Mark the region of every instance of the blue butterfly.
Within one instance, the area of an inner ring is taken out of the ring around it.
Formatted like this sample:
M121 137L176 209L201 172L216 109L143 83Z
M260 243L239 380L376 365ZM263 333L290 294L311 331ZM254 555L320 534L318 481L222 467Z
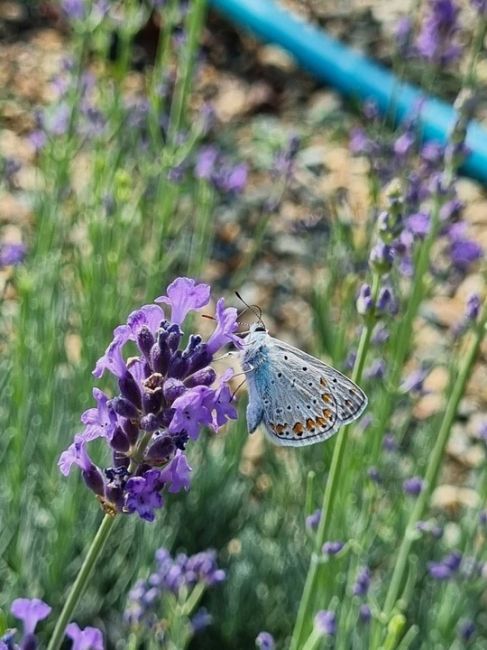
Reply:
M241 354L242 367L247 379L249 398L246 415L249 433L253 433L262 422L273 443L284 446L300 446L313 444L330 438L342 426L359 418L366 408L368 400L364 392L355 384L341 373L317 359L284 342L270 336L263 324L259 322L251 325L249 334L244 338L244 350Z

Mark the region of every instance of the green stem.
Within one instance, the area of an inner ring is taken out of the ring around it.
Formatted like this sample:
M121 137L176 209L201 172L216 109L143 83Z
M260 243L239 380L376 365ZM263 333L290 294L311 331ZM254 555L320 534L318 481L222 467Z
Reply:
M484 336L487 317L487 303L485 303L482 315L472 340L465 354L463 363L457 376L453 383L451 394L429 462L424 479L424 487L415 504L410 516L402 542L400 547L384 605L384 615L386 622L390 617L398 597L403 581L409 553L415 537L417 522L422 518L436 483L444 452L457 411L459 403L462 397L482 340Z
M171 106L168 136L169 144L174 148L177 135L182 125L183 118L185 111L188 93L193 81L193 70L198 42L202 29L206 8L206 0L197 0L189 5L191 7L187 25L188 40L184 50L184 64L178 74L174 95L174 99Z
M103 519L90 547L58 619L48 646L46 650L59 650L63 640L66 626L69 622L76 607L85 589L97 561L103 549L111 531L116 518L107 514Z
M329 476L327 481L323 499L320 522L315 539L315 548L311 558L309 568L290 646L290 650L300 650L302 646L302 637L306 627L306 622L320 564L318 554L330 530L331 515L338 492L338 486L342 472L342 467L348 440L349 427L345 426L339 431L332 458ZM355 382L359 382L361 379L375 322L375 318L370 318L363 328L357 352L352 378ZM380 288L381 274L375 273L373 277L372 297L375 304Z

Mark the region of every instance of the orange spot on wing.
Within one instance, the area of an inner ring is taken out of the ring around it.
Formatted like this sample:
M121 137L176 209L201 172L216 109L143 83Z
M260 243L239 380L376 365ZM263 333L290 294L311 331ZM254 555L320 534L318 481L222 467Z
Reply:
M332 411L329 409L323 409L322 414L323 412L323 417L327 420L331 419L333 415Z
M274 428L275 432L279 435L282 435L284 432L286 427L285 426L281 424L277 424Z
M326 424L326 420L322 417L317 417L316 419L316 423L317 423L319 427L324 427Z
M315 427L315 423L313 419L309 418L306 421L306 428L309 430L313 430Z
M323 393L321 396L322 400L326 402L327 403L331 403L333 400L331 394L327 393Z
M294 424L293 428L293 432L298 435L302 435L303 431L303 424L299 422L298 422Z

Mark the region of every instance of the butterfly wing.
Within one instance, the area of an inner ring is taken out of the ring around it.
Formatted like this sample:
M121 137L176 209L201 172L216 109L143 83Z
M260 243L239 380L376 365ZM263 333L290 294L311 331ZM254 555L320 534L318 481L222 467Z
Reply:
M359 418L367 407L368 399L364 392L354 382L337 370L318 359L278 339L273 339L270 348L272 352L272 357L278 357L286 362L290 359L298 360L301 365L297 369L307 373L311 368L320 375L320 386L332 395L340 424L347 424Z

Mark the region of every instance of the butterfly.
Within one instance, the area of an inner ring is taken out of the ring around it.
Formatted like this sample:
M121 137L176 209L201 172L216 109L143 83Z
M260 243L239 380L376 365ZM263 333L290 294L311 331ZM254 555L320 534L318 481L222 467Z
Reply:
M249 434L253 433L260 424L264 424L266 432L274 443L283 446L305 446L323 441L334 435L342 425L347 424L359 418L366 408L368 401L364 392L352 381L338 371L312 356L278 339L271 337L262 322L253 324L244 340L241 355L241 364L247 380L249 399L246 415Z

